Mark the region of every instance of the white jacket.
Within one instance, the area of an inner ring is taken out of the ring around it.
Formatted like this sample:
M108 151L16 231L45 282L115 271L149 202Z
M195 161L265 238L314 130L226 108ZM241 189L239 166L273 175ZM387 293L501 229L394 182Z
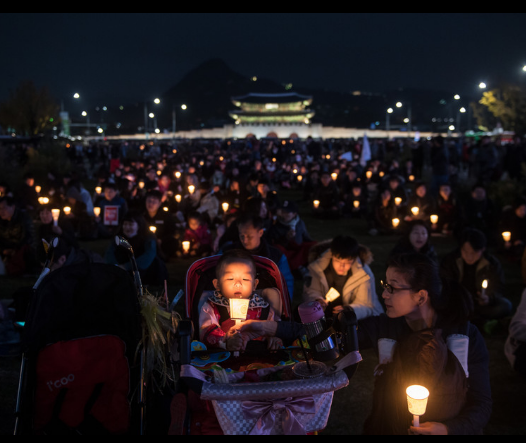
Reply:
M341 296L343 306L350 305L354 310L358 320L371 316L378 315L384 312L383 308L376 293L374 276L369 266L363 264L360 258L356 258L351 268L352 274L345 283ZM319 298L324 299L326 294L330 290L324 271L330 264L333 256L330 249L323 253L320 257L308 266L312 281L309 287L304 287L303 297L304 301L308 301L315 300Z

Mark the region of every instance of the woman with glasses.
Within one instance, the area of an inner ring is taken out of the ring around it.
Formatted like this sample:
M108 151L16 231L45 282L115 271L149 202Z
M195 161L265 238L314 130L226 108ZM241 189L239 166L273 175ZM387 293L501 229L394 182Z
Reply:
M489 380L488 353L483 338L476 327L468 321L473 309L471 298L465 289L454 280L440 276L437 263L424 255L416 253L393 255L388 262L385 280L381 281L386 314L362 320L358 325L360 349L374 347L378 349L379 363L375 372L375 390L373 400L373 409L364 426L365 434L405 434L408 428L412 434L481 434L491 414L492 404ZM411 427L411 418L407 411L406 387L415 384L425 386L430 392L426 412L421 418L419 427Z

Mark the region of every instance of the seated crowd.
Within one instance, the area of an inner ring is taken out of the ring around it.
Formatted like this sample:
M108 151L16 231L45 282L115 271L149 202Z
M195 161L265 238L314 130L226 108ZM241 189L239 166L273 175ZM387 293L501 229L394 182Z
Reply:
M512 317L513 307L506 295L502 266L491 250L497 250L519 263L523 258L526 242L526 198L518 194L512 205L499 209L487 194L492 178L507 171L496 164L494 174L484 181L471 180L472 186L467 190L457 174L462 168L475 169L478 146L460 147L461 155L450 166L451 174L445 181L430 168L431 179L427 181L415 148L408 150L391 143L376 145L371 161L360 162L362 143L317 142L310 138L305 141L277 141L210 142L176 146L152 144L134 146L126 141L126 154L110 159L104 153L120 151L103 142L85 148L85 158L76 150L73 160L79 168L69 175L49 174L36 191L35 178L26 173L23 186L11 189L6 183L0 187L0 274L14 276L39 274L46 256L41 240L49 241L57 236L74 250L89 249L89 241L107 238L108 246L104 255L84 254L85 259L115 264L129 270L127 259L115 248L114 235L121 235L132 245L144 285L161 285L168 278L167 263L182 260L191 260L239 249L270 258L277 264L286 282L292 301L319 300L329 316L350 304L361 319L384 312L370 265L370 251L350 234L333 239L329 234L325 242L313 240L301 215L300 206L329 226L334 219L362 219L370 236L403 234L391 253L420 252L436 262L442 271L458 281L472 294L475 316L472 322L489 332L493 321ZM513 322L515 333L513 344L513 364L524 371L524 309L518 310ZM432 243L432 235L453 236L458 242L458 248L439 261ZM454 149L438 136L428 147L433 150ZM326 301L326 294L333 287L341 296L334 301ZM296 202L282 196L294 189L300 197ZM303 291L299 294L294 281L302 281ZM402 167L396 156L406 158ZM510 239L500 236L505 231L510 233ZM490 282L487 288L482 289L482 281Z

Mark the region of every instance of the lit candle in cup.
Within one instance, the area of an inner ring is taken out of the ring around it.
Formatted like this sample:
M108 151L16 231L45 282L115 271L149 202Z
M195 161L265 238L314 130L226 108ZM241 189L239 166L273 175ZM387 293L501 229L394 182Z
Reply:
M140 189L143 189L145 185L144 181L139 181L138 185Z
M53 221L54 222L54 226L56 226L58 225L58 221L60 212L60 209L51 209Z
M42 192L41 191L41 186L36 185L35 187L35 191L38 193Z
M425 414L429 392L425 387L417 385L411 385L406 390L408 406L409 411L413 416L414 423L412 424L416 427L420 427L419 417Z
M369 179L371 178L373 173L371 173L373 172L369 170L367 171L366 172L366 178Z
M400 222L401 221L397 218L393 218L395 219L392 219L392 224L394 228L397 228Z
M177 179L179 179L181 176L181 172L177 171L176 170L175 174L174 174Z
M400 197L395 197L394 201L395 201L396 206L399 206L401 204L402 200L402 198Z
M222 202L222 208L225 213L227 212L229 208L229 204L228 202L224 202L223 204Z
M430 220L433 225L437 225L436 224L438 221L438 215L433 214L433 215L430 216Z
M182 244L183 249L184 253L188 253L190 249L190 241L183 241Z
M502 236L505 242L509 242L511 238L511 232L507 231L503 232L502 231Z
M410 180L408 181L414 181L415 178L414 175L409 175L408 179Z
M189 193L192 194L193 194L195 190L195 186L191 185L189 185L188 188Z
M49 202L49 198L47 197L39 197L38 200L38 202L42 205L48 204Z
M102 187L99 186L95 188L95 190L97 194L101 194L102 190Z
M334 181L336 181L337 177L337 173L332 173L331 176Z
M359 200L354 200L353 203L354 208L359 208L360 204Z
M71 212L71 207L67 206L63 208L64 213L65 215L69 215Z
M320 203L320 201L316 200L314 200L313 205L316 210L319 207Z
M246 320L247 314L248 313L249 299L237 299L231 298L229 300L230 314L230 318L235 321L236 325L242 321Z
M176 194L178 195L175 195L175 199L177 203L180 203L182 198L180 194Z
M157 227L155 226L150 226L149 228L151 232L155 234L157 229Z
M99 207L95 207L93 208L95 216L98 217L99 217L101 212L101 208Z
M297 178L298 182L301 182L303 178L302 175L298 175Z
M417 216L419 213L419 208L417 207L413 207L412 206L411 211L414 216Z

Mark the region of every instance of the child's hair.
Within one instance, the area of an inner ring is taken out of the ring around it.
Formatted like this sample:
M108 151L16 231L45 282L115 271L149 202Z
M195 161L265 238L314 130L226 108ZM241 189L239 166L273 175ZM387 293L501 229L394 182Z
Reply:
M430 299L431 305L440 316L444 322L452 325L456 325L464 323L471 317L473 310L473 301L468 291L456 280L452 277L441 273L438 264L433 260L425 255L418 253L404 253L391 256L388 260L387 267L395 268L399 273L403 274L413 291L426 290Z
M216 268L216 278L220 278L223 273L226 266L232 263L237 263L241 262L246 263L250 265L252 269L254 277L256 276L256 264L251 254L245 250L239 249L234 249L228 251L221 256L217 263Z
M371 250L364 245L360 245L354 237L339 235L332 240L330 247L332 256L342 259L355 259L359 257L363 264L370 264L373 260Z

